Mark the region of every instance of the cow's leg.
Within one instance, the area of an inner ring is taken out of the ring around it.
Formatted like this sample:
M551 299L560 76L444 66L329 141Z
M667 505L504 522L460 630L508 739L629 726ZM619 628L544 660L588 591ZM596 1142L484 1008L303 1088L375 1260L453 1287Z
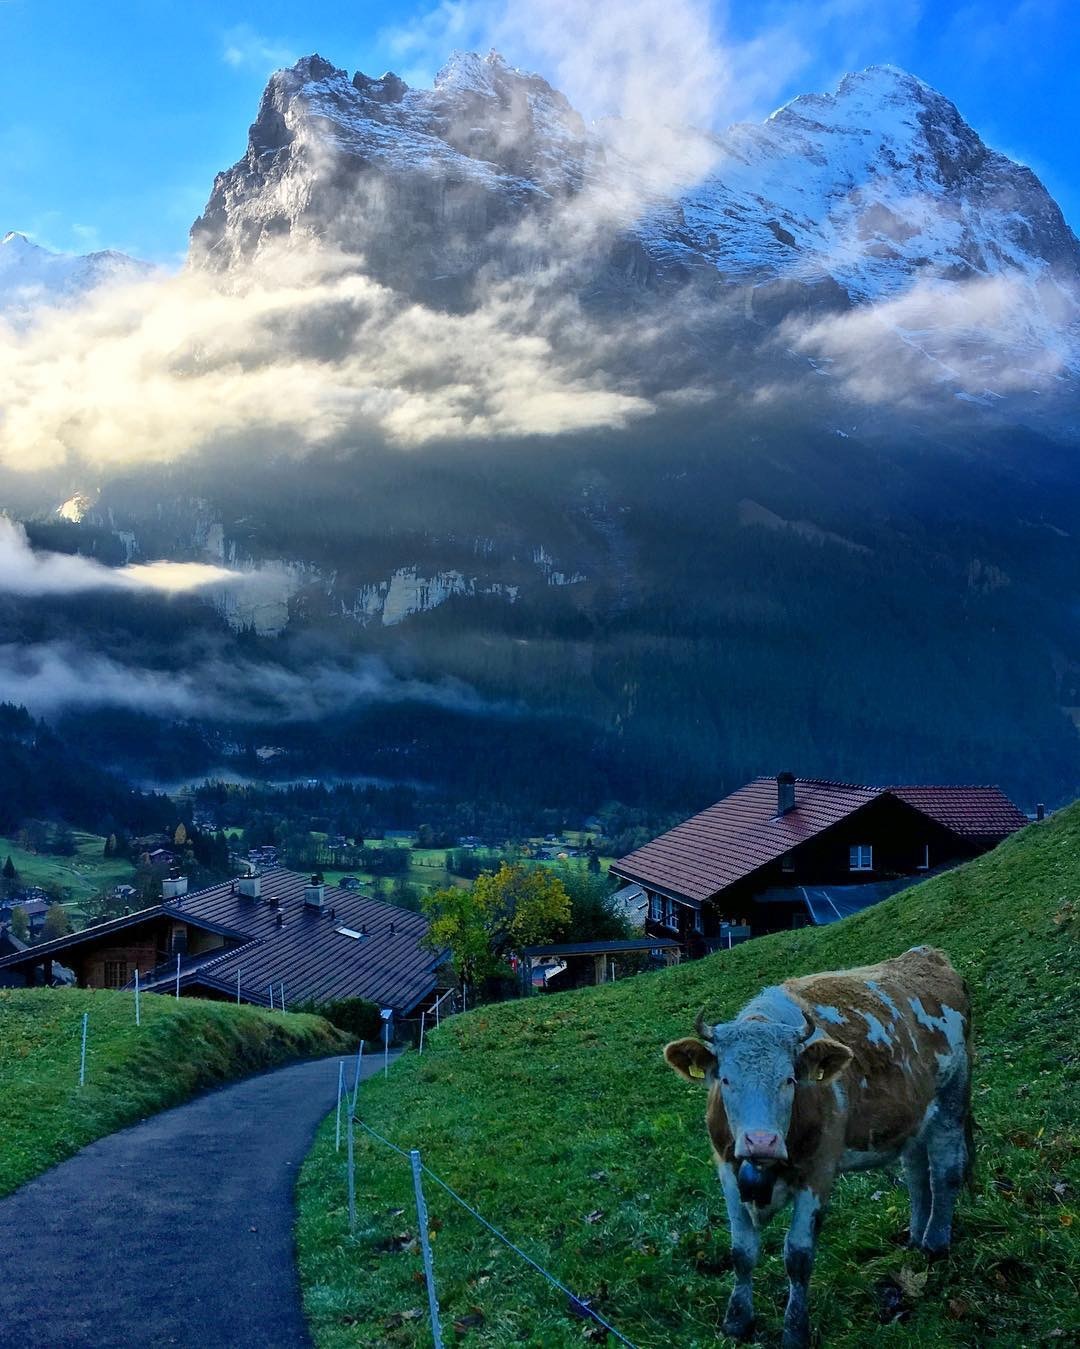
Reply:
M920 1139L914 1139L905 1147L901 1159L910 1201L910 1212L909 1245L916 1248L921 1247L925 1231L930 1218L932 1198L928 1158L925 1143Z
M724 1335L744 1341L752 1336L754 1327L752 1276L759 1256L760 1236L741 1198L734 1168L725 1162L719 1169L731 1232L731 1250L735 1281L723 1324Z
M930 1255L942 1255L950 1246L953 1213L957 1197L967 1171L967 1150L964 1119L938 1118L928 1132L926 1143L932 1201L929 1219L922 1235L922 1248Z
M816 1248L817 1238L824 1212L824 1200L813 1189L805 1188L794 1192L792 1221L785 1241L784 1254L785 1267L789 1280L789 1295L785 1312L782 1349L807 1349L810 1343L808 1289Z

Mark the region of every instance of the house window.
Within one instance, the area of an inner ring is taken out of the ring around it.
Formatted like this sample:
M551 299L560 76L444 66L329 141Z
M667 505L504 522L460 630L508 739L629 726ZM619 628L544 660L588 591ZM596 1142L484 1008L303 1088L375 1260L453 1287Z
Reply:
M127 982L127 962L105 960L104 965L104 986L108 988L119 989Z
M916 869L921 870L929 870L930 866L929 848L929 844L924 844L920 860L916 863Z
M703 934L703 918L700 910L692 910L692 929L695 934Z
M674 902L669 898L665 898L663 902L663 922L665 926L672 930L678 930L678 922L675 910Z
M662 921L662 903L660 897L656 895L651 895L649 903L649 911L651 920L658 923Z
M792 853L785 853L781 859L781 870L785 873L792 873L795 869L794 857Z
M849 848L849 870L854 871L873 871L873 852L872 845L866 844L854 844Z

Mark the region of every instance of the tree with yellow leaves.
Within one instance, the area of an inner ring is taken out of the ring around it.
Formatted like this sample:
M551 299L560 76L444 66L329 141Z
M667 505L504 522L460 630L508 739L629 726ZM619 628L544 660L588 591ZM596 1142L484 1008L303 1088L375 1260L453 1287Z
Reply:
M571 900L561 880L545 868L531 868L503 863L497 872L483 872L469 890L452 887L429 894L422 901L422 909L431 924L426 943L432 950L450 949L455 970L461 981L474 986L485 978L503 972L511 955L530 945L553 940L571 919Z

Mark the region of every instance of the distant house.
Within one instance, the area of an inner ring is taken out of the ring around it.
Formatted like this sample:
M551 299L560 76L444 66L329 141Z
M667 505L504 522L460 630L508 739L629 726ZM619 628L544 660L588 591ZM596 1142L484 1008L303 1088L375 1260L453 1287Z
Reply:
M29 934L33 937L39 935L43 929L46 916L50 903L44 892L35 887L9 896L0 902L0 925L10 926L15 908L21 908L26 912Z
M180 995L232 1000L267 1006L284 996L286 1005L362 996L405 1017L433 995L444 956L422 946L429 924L422 916L359 894L343 894L294 871L277 870L189 893L185 877L166 878L161 903L64 937L0 956L0 976L17 976L23 985L52 984L54 962L73 969L79 987L119 989L130 985L137 969L144 990L175 992L179 967Z
M166 849L159 847L147 852L143 855L146 863L152 866L170 866L174 865L176 861L176 857L174 853Z
M1028 822L1022 811L996 787L939 786L873 787L793 777L788 773L756 780L611 865L610 874L641 888L648 902L647 933L678 937L692 956L778 929L836 921L941 870L985 852Z

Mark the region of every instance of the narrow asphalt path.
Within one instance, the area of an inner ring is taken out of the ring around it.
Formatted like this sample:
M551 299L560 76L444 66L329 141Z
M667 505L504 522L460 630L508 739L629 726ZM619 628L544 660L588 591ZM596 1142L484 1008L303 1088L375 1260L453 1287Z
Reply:
M199 1349L291 1349L311 1344L302 1311L294 1248L294 1185L318 1124L336 1102L337 1058L300 1063L225 1087L96 1142L0 1202L0 1345L16 1349L109 1349L118 1346L180 1346ZM365 1077L382 1067L373 1057L365 1062Z

